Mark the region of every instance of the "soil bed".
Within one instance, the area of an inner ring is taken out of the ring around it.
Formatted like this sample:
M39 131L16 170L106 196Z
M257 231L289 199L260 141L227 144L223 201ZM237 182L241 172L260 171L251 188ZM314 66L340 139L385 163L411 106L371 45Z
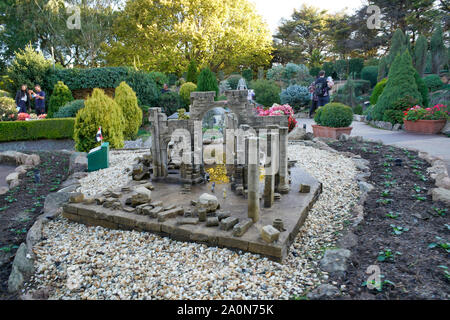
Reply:
M19 186L11 190L6 194L0 197L0 262L1 266L0 271L0 300L9 299L17 299L16 295L7 293L7 283L15 253L18 247L26 238L26 234L42 211L46 195L59 189L60 184L67 178L69 163L69 155L56 152L32 152L39 155L41 159L41 164L36 167L40 172L40 183L35 183L34 171L30 170L25 174L20 177L21 181Z
M351 249L352 253L351 263L345 276L337 284L346 286L345 299L446 299L450 298L449 273L449 251L448 246L450 235L449 210L444 203L433 202L428 191L436 186L425 170L430 166L426 161L419 158L417 153L394 147L371 143L361 143L352 141L342 142L330 142L331 147L339 151L357 154L370 162L371 175L366 181L375 187L369 194L364 206L365 218L354 231L358 239L357 245ZM367 288L364 284L370 275L365 272L371 264L380 267L382 286L381 290ZM402 159L402 166L396 166L396 159ZM388 249L394 255L391 259Z

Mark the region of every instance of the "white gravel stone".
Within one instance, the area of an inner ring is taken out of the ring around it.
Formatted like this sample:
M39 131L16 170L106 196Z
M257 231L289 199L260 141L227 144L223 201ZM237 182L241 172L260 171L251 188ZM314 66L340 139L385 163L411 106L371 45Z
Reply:
M31 290L50 286L54 288L50 299L288 299L294 295L304 296L307 290L311 290L327 280L328 274L319 270L319 262L325 248L334 246L338 234L343 228L344 221L349 218L349 213L359 196L358 186L353 179L357 171L352 161L345 157L309 147L289 145L290 160L298 160L298 164L323 183L323 192L311 210L305 223L298 235L285 262L281 264L255 254L232 251L224 248L210 247L201 244L180 242L145 232L111 230L100 227L90 227L59 218L46 224L43 231L45 239L35 247L37 271L28 285ZM130 166L136 153L121 153L111 157L112 168L89 174L80 188L91 195L109 187L115 179L114 186L127 183L128 176L122 172L125 163ZM101 179L107 179L107 184Z

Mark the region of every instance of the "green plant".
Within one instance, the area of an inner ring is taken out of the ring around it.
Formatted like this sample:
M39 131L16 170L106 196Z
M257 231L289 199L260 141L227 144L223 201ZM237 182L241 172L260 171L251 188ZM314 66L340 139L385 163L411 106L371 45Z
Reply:
M197 63L195 60L191 60L189 64L188 69L186 76L186 82L189 82L194 84L197 83L198 77L198 68Z
M0 121L13 121L17 119L17 112L15 100L11 98L5 97L0 97Z
M253 73L252 69L246 69L242 71L242 77L247 81L245 82L250 83L253 79Z
M26 140L49 139L63 139L72 138L74 133L74 128L75 118L65 118L63 119L47 119L35 121L16 121L0 122L0 141L15 141ZM94 137L95 139L95 132Z
M84 100L80 99L69 102L59 109L53 116L53 118L72 118L76 117L77 112L84 107Z
M123 131L125 139L135 139L137 135L138 130L142 123L143 112L139 107L137 98L135 93L132 89L126 82L122 82L115 90L115 96L114 100L121 109L122 111L124 122L124 131Z
M440 265L437 267L443 269L445 279L448 281L450 281L450 272L448 271L448 267L443 265Z
M175 92L166 92L160 96L158 103L158 106L169 116L176 112L180 107L181 107L182 103L180 96Z
M76 150L86 152L100 144L96 140L96 133L101 126L104 142L109 142L111 148L122 148L124 144L124 139L123 134L124 128L122 111L115 101L109 97L100 89L94 89L93 93L85 102L85 107L78 112L75 122L74 137Z
M216 77L212 71L208 68L203 68L198 78L197 87L197 91L212 91L216 92L216 96L217 98L219 92L218 85Z
M189 82L187 82L183 84L180 89L179 94L183 102L186 107L189 107L190 103L190 97L191 93L197 90L197 86L195 83Z
M447 49L445 45L442 27L440 23L436 23L436 27L432 35L430 42L430 47L432 67L432 73L437 75L441 71L441 67L448 61L447 53Z
M391 122L393 125L399 123L403 123L404 112L409 108L416 105L417 104L417 100L409 96L405 96L405 97L399 99L393 103L390 109L385 110L382 121Z
M395 213L391 211L387 214L386 213L386 217L393 219L397 219L400 215L400 213L396 212Z
M444 84L439 76L440 75L432 74L431 75L425 76L423 79L424 82L429 91L433 92L434 91L440 90L443 86Z
M428 88L425 83L423 79L422 79L417 71L415 73L415 80L420 94L422 98L422 104L424 107L428 107L429 106L430 96Z
M389 261L393 261L395 260L395 256L400 255L402 254L398 251L394 252L390 249L384 249L384 250L379 252L379 254L377 258L378 261L382 262Z
M350 107L340 103L331 103L319 108L314 119L317 124L321 126L332 127L336 128L341 127L349 127L353 120L353 113Z
M448 253L450 253L450 243L449 243L445 241L440 237L436 236L435 238L437 241L438 242L434 242L428 245L428 248L432 249L435 248L440 248L447 252Z
M390 226L392 229L392 233L395 235L400 235L405 232L409 231L409 228L405 227L397 226L393 224L390 225Z
M442 217L446 216L446 214L448 210L447 208L443 208L443 209L433 206L432 208L436 213L438 215Z
M55 85L53 91L53 92L49 100L48 117L53 117L54 113L55 113L62 107L69 102L70 102L74 100L72 94L70 90L62 81L58 81Z
M409 96L421 103L422 99L415 80L415 75L416 71L413 67L411 57L408 50L405 50L403 54L396 57L390 69L387 83L374 108L373 113L373 118L376 120L382 120L385 110L390 109L393 103L404 97Z
M284 89L280 94L280 100L281 104L288 104L292 107L296 107L297 109L308 104L310 101L310 94L308 88L303 86L296 85L292 85Z
M161 72L157 71L153 71L148 73L149 78L153 80L156 84L159 90L160 90L163 88L164 84L169 84L169 79L167 75Z
M373 87L377 84L378 70L378 66L366 66L368 67L364 67L361 72L361 78L364 80L366 80L370 81L371 87Z
M424 35L420 35L417 40L414 49L414 65L416 69L420 76L421 77L423 77L425 71L426 59L428 47L427 39Z
M443 105L437 105L431 108L424 108L417 106L410 108L404 112L404 119L409 121L426 120L446 120L449 116L449 112L447 106Z
M374 89L370 98L370 102L372 105L376 105L377 102L379 97L382 93L385 87L388 80L387 79L386 77L376 84L376 85Z
M177 110L178 114L178 120L186 120L190 118L189 115L186 114L186 110L183 108Z
M380 281L376 281L375 279L368 281L363 282L362 285L364 287L369 287L369 283L371 286L371 287L375 289L379 292L381 292L386 285L388 285L395 286L395 285L392 281L388 280L385 280L381 281L381 277L382 278L386 277L384 275L380 275Z
M281 88L272 80L255 80L250 83L250 87L255 91L256 101L266 107L270 107L276 103L280 103L280 94Z

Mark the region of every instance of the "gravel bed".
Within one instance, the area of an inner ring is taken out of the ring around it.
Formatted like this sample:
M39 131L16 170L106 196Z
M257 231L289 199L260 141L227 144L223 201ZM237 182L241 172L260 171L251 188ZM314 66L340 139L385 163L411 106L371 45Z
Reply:
M351 160L339 155L308 147L289 145L290 160L294 160L323 183L323 193L310 212L309 216L295 241L285 262L281 264L255 254L240 252L193 243L185 243L143 232L110 230L99 227L91 227L71 222L61 217L45 225L43 233L46 239L36 246L37 270L27 287L35 289L52 287L50 298L55 299L287 299L304 295L323 282L327 282L328 275L319 269L319 262L325 247L332 247L350 214L351 208L358 199L359 190L354 180L356 170ZM117 166L113 165L109 174L125 182L122 159L134 158L125 153L115 159ZM92 183L101 177L92 178L91 173L87 179Z

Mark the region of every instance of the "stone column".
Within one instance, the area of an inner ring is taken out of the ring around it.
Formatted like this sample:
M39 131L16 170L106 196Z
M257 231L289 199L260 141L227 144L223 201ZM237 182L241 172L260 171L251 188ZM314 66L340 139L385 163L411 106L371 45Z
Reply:
M270 157L270 164L265 163L265 173L264 196L264 207L269 208L273 206L274 200L275 179L275 175L278 170L278 148L277 144L278 134L276 131L274 132L271 130L277 130L278 127L269 126L269 130L267 133L267 149L266 162L268 157Z
M149 111L149 119L152 124L152 138L151 136L152 142L152 146L151 148L152 152L153 172L153 176L156 178L161 176L161 165L160 142L160 131L159 114L162 110L159 108L151 108Z
M280 127L279 148L279 183L277 187L278 192L284 194L288 193L290 188L289 187L288 164L288 158L287 154L288 150L288 127Z
M249 152L248 175L247 179L248 183L248 217L252 219L255 224L259 219L260 207L259 198L259 165L258 156L259 150L257 137L249 137L248 141L250 150L255 150L256 152Z

